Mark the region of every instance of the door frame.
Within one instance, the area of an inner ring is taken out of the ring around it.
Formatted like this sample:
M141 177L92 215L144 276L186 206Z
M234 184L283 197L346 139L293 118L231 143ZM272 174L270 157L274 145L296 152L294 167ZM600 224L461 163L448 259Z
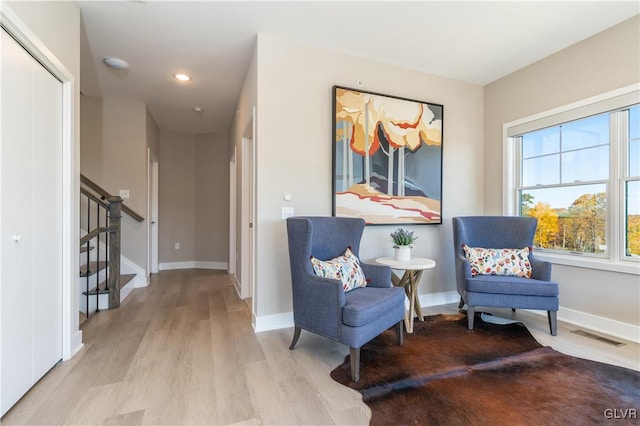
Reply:
M158 236L159 232L158 213L158 177L159 167L158 160L152 150L147 146L147 184L148 188L147 207L147 214L148 238L147 251L148 255L147 264L147 274L146 281L148 285L150 281L150 273L159 273L158 252Z
M62 127L62 195L63 199L62 226L62 278L63 286L62 303L62 344L63 360L70 359L82 346L82 332L79 328L78 301L79 271L79 233L80 225L79 216L80 194L79 175L80 171L79 162L80 155L79 144L75 137L75 128L80 124L75 122L76 108L76 86L75 77L8 5L3 2L0 14L0 26L21 45L32 56L62 83L63 96Z
M237 181L236 177L237 169L237 165L236 158L237 148L235 144L233 144L229 165L230 200L229 211L229 216L230 220L229 225L229 248L227 272L231 275L236 275L236 265L237 261L236 254L236 225Z
M252 313L255 313L255 280L256 272L255 263L256 219L255 215L256 207L256 167L255 154L256 150L255 137L255 106L252 110L252 114L241 140L242 146L241 150L242 154L242 180L241 221L242 260L241 265L241 285L240 298L252 298Z

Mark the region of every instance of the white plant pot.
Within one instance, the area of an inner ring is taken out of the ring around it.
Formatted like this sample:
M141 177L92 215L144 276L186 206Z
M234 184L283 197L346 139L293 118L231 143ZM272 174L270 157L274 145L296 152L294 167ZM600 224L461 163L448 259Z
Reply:
M395 260L400 261L409 261L411 258L411 247L407 246L403 246L395 248Z

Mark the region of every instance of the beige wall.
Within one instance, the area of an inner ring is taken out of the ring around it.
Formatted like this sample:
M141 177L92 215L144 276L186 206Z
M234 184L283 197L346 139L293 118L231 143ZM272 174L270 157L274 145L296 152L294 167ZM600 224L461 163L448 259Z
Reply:
M81 153L81 172L113 195L119 195L119 189L129 189L130 198L122 201L128 206L146 219L147 215L147 119L146 106L141 103L115 99L81 96L81 122L82 130ZM146 221L138 222L124 213L122 221L122 254L142 269L146 270L148 231Z
M159 262L178 262L193 261L195 257L195 224L194 215L196 202L195 179L195 137L190 135L175 134L160 132L160 155L163 160L159 166L159 204L158 208L159 240ZM175 243L180 243L180 249L175 250Z
M640 80L640 17L635 17L490 84L485 88L484 157L485 172L484 185L484 205L486 214L502 214L503 124L521 118L546 111L635 83ZM637 275L592 270L559 265L554 265L553 277L561 283L560 303L562 307L631 324L638 325L640 316L640 288Z
M430 293L455 291L451 226L451 217L466 214L480 214L484 211L482 195L483 169L483 90L481 86L443 78L387 64L301 45L275 37L259 35L257 55L257 215L257 316L290 312L292 308L285 222L281 220L281 208L284 204L283 194L292 193L293 199L288 205L294 206L296 215L331 215L332 195L332 145L331 118L333 85L355 87L358 80L364 81L365 90L443 104L444 108L443 225L410 226L420 238L414 248L414 255L434 258L438 264L437 268L424 274L420 289L420 293ZM396 226L366 227L361 250L362 258L370 261L376 257L393 254L389 234Z
M151 150L152 156L156 161L159 160L159 130L157 124L151 114L147 107L146 110L146 145Z
M161 158L159 172L159 263L182 262L211 262L225 265L228 259L229 224L229 187L228 136L224 134L209 134L196 136L161 132L159 145ZM180 249L175 250L175 243L180 243Z
M229 219L229 156L228 152L229 138L227 134L206 134L195 137L196 150L195 168L196 172L195 181L196 198L195 221L196 230L195 239L195 261L228 263Z

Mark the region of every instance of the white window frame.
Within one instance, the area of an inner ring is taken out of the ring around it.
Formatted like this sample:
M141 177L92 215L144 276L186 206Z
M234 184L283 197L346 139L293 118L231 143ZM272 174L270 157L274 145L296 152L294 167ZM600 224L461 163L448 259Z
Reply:
M598 113L615 110L623 106L618 104L631 98L634 104L640 103L640 83L639 83L533 115L503 124L503 214L509 216L519 215L517 182L520 165L517 160L519 158L515 135L542 128L541 123L549 123L548 126L570 121ZM628 158L628 150L624 147L618 147L616 143L610 143L610 176L616 180L609 179L607 186L607 223L606 227L607 243L607 251L605 255L592 256L553 252L536 252L536 257L558 264L640 275L640 263L637 258L625 256L624 237L624 200L622 196L625 182L630 180L626 174L626 166ZM614 119L618 121L618 115L614 114ZM622 149L620 155L618 149Z

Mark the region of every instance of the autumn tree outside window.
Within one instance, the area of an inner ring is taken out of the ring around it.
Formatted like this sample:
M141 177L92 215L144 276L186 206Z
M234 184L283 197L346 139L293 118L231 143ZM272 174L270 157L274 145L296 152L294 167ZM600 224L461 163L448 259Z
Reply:
M607 260L614 262L639 262L640 254L640 108L638 101L640 94L637 90L627 93L559 112L536 116L533 120L516 122L505 125L507 156L512 162L507 168L506 183L508 214L536 217L538 222L533 249L543 253Z

